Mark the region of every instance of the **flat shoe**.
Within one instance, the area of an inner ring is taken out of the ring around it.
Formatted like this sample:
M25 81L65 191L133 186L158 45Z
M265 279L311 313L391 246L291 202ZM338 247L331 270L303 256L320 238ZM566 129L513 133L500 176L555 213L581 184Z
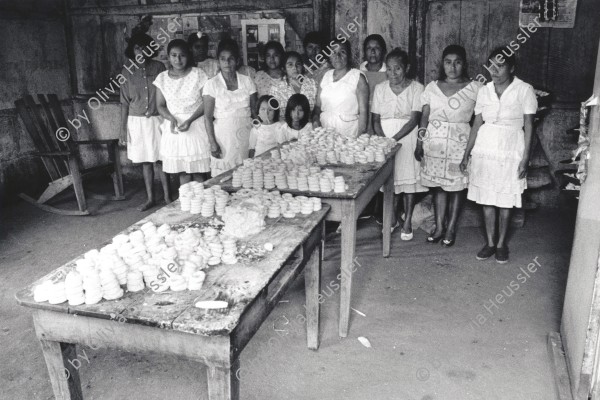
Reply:
M494 247L488 246L487 244L476 254L476 259L481 261L485 260L489 258L496 253L496 249L495 245Z
M426 243L432 244L436 244L437 243L441 241L443 236L436 237L432 236L428 236L426 240Z
M401 232L401 240L405 241L409 241L413 239L413 232L407 233Z
M447 247L451 247L455 244L455 240L450 240L444 239L442 242L442 246Z

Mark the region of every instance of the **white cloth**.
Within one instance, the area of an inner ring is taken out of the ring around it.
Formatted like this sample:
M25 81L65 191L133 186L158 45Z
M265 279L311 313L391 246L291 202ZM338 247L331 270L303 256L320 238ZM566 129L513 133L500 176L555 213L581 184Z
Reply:
M342 78L335 82L333 80L333 76L334 70L327 71L324 75L320 85L321 89L320 97L321 107L320 121L322 126L326 128L333 128L338 132L353 138L358 136L359 105L357 95L357 87L361 72L357 69L350 69Z
M269 125L262 124L256 128L256 126L251 129L249 137L249 149L255 149L255 156L259 155L278 145L278 141L282 124L281 122L275 122Z
M204 123L204 117L201 117L192 122L188 130L176 134L172 133L170 121L164 120L161 125L162 133L160 151L160 157L163 162L163 171L167 173L177 173L181 172L194 173L202 173L210 171L210 146ZM207 81L207 76L200 68L192 67L190 72L186 76L174 79L169 76L167 70L157 76L153 84L159 88L165 99L168 110L176 118L178 125L189 118L202 104L202 89Z
M218 175L242 163L244 159L248 158L249 134L252 127L250 107L250 96L257 92L253 81L248 76L236 73L238 86L238 90L232 91L228 90L223 76L219 73L207 82L204 88L204 94L215 98L214 123L215 138L221 149L222 159L211 158L212 177Z
M479 130L471 155L471 161L469 171L469 181L468 198L480 204L509 208L522 206L521 196L527 185L526 179L518 179L518 164L523 160L525 147L523 127L524 121L524 114L535 114L537 110L537 101L532 86L515 77L510 85L505 90L499 99L492 81L479 91L474 113L482 115L484 123Z
M386 137L394 137L409 120L412 112L421 111L420 97L423 90L423 85L413 80L398 96L391 90L389 81L385 81L375 87L372 112L380 115L382 128ZM429 190L419 184L420 164L413 155L418 139L417 126L410 133L398 141L402 146L398 151L395 158L394 180L395 192L400 193L404 192L408 193L423 192Z
M160 125L162 121L162 117L158 116L143 117L139 116L128 116L127 125L127 157L134 163L155 162L159 160L161 136Z

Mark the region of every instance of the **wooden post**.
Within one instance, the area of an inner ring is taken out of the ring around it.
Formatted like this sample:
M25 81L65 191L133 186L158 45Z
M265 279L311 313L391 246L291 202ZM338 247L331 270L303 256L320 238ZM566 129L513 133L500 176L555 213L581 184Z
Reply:
M309 349L313 350L317 350L319 346L319 329L320 307L319 299L320 289L321 256L320 252L321 246L317 245L311 254L309 259L305 267L305 285L307 332L307 344Z
M416 71L416 77L420 82L424 82L425 76L425 53L426 17L429 1L430 0L409 0L409 47L408 51L413 73Z
M339 332L339 337L346 337L349 329L350 309L351 305L352 277L354 267L354 263L356 239L356 218L355 205L354 201L343 201L342 206L342 217L341 226L342 230L341 237L341 282L340 305Z

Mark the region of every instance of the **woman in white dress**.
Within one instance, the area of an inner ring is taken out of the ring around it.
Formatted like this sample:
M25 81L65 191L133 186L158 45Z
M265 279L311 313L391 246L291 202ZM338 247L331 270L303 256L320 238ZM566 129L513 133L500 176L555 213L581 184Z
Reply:
M475 118L461 167L462 172L469 170L468 199L483 205L487 242L477 255L477 260L484 260L495 254L497 263L508 263L509 252L506 240L513 207L522 207L521 197L526 185L526 178L532 138L534 117L537 110L537 101L533 87L514 76L515 66L514 54L507 55L503 52L509 47L495 49L491 54L489 60L495 60L489 68L492 80L479 90L475 108ZM499 213L498 235L496 241L495 234L497 215Z
M333 68L325 73L318 89L313 115L313 127L333 128L339 133L354 138L359 135L367 132L368 116L369 90L366 78L358 69L352 68L351 62L352 58L350 43L347 41L333 40L328 48L330 52L329 54L323 49L323 53L328 56Z
M421 96L422 108L421 127L415 155L416 159L421 161L420 181L422 185L431 188L434 192L434 205L436 220L436 230L427 238L426 243L434 244L442 240L442 246L449 247L454 246L456 227L458 217L464 201L464 191L467 187L468 178L459 168L464 155L469 135L470 127L469 123L472 118L477 94L481 85L475 81L471 81L467 74L466 51L462 46L450 45L443 50L442 63L439 79L428 84ZM449 212L447 225L444 234L444 224L446 220L447 208Z
M421 104L420 97L423 91L423 85L406 77L409 69L408 56L406 52L396 48L386 56L386 72L388 80L376 85L372 105L373 122L375 133L381 136L392 137L402 145L395 156L394 184L395 188L395 202L394 211L397 211L398 194L403 194L404 222L401 231L401 240L411 240L413 236L412 225L411 221L416 199L416 193L428 191L419 181L420 162L414 158L414 153L418 139L417 127L421 116ZM392 230L400 224L395 215Z
M200 69L194 67L193 57L187 43L179 38L168 43L167 52L171 68L158 75L154 83L157 88L157 105L159 112L164 119L161 128L162 135L160 152L163 163L163 169L165 173L179 174L181 184L187 183L192 179L199 181L204 181L204 174L210 171L210 144L203 122L204 109L202 99L202 89L208 79L205 73Z
M252 119L255 115L257 100L256 87L253 81L247 76L236 72L239 56L239 48L236 42L230 39L224 39L218 44L217 56L220 67L220 73L208 81L204 89L205 118L206 130L211 141L215 141L215 152L211 161L211 170L212 176L218 175L242 163L243 159L248 158L249 144L249 136L252 125Z

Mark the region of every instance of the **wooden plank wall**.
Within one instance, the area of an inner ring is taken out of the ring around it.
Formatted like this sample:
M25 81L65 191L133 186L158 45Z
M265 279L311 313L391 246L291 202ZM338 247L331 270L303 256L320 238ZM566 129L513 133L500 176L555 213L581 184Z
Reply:
M368 2L367 9L367 34L380 34L386 42L389 51L396 47L399 47L408 52L409 24L410 15L409 14L409 0L373 0Z
M265 0L259 3L241 0L215 3L210 1L174 3L164 0L144 0L145 4L140 5L140 0L131 0L123 1L111 0L103 1L100 8L97 1L87 0L80 1L70 0L68 14L71 36L68 40L73 49L72 73L75 77L73 92L77 94L92 94L97 90L105 87L108 82L120 72L126 60L124 53L126 45L124 38L138 22L141 15L147 14L160 15L176 15L197 13L209 15L217 14L237 17L231 19L233 33L239 36L240 26L233 26L234 22L244 18L278 18L283 16L286 20L286 43L289 50L301 50L302 37L314 27L315 16L312 7L312 0L297 2L290 0L281 1ZM331 0L320 0L318 6L324 9L329 9ZM260 10L277 10L286 10L281 13L265 13Z
M517 71L518 76L536 87L553 91L559 104L574 104L589 96L593 82L593 67L597 51L595 45L600 37L598 26L598 16L600 16L600 0L579 0L575 27L571 29L539 28L517 51L518 66ZM520 0L430 0L426 18L426 42L424 79L426 84L437 77L441 55L444 47L457 42L467 49L470 76L475 77L482 72L488 80L489 76L483 66L493 48L505 45L512 41L517 41Z

